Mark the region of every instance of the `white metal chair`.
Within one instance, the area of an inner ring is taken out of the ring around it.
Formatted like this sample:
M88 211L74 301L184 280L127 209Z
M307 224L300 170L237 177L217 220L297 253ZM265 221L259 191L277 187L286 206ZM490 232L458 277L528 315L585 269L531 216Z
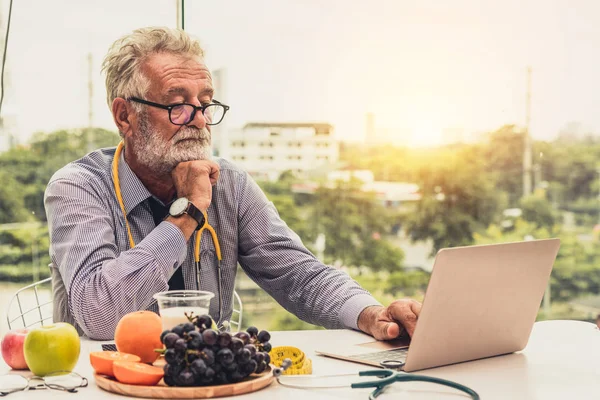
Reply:
M52 301L51 294L49 300L41 298L47 296L47 293L51 293L51 278L47 278L26 286L18 290L8 302L7 313L7 323L9 329L23 328L27 328L46 323L52 323ZM40 294L40 289L44 289L44 294ZM29 297L33 294L33 298Z
M52 290L51 285L52 278L47 278L26 286L18 290L9 301L7 309L7 323L9 329L17 328L16 324L20 321L19 328L28 328L39 324L43 326L45 322L49 324L53 322L53 301L51 295L49 300L41 299L39 289L46 289L51 293ZM240 297L236 291L233 292L233 308L231 318L229 322L232 330L237 331L241 330L242 324L243 305ZM24 308L29 306L33 299L34 305L24 311ZM13 312L15 301L17 313ZM21 296L28 296L27 299L21 299ZM30 297L32 292L33 298Z
M242 328L242 320L243 306L242 301L236 290L234 290L233 295L233 306L232 314L230 322L230 325L234 331L240 331ZM236 303L238 307L236 310Z

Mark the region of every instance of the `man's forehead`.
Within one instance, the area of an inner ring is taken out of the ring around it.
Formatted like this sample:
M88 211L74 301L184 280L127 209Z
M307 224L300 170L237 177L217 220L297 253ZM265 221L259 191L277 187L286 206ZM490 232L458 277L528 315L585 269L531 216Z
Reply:
M212 77L208 68L205 64L203 59L199 57L192 57L168 53L158 53L149 57L144 64L143 68L148 76L152 77L154 88L159 90L164 97L181 94L184 95L190 92L186 86L180 83L187 80L197 81L200 92L212 95L213 91L212 84Z
M167 98L173 96L180 95L184 96L190 93L187 88L180 86L172 86L167 88L164 92L164 97ZM208 83L202 85L201 92L202 95L208 95L212 97L214 90L212 86Z
M160 53L150 56L143 65L144 69L153 74L160 76L181 72L196 74L198 74L204 78L212 79L210 72L203 59L199 57L191 57L166 53Z
M208 71L203 58L199 56L190 55L173 53L167 52L158 52L149 55L146 59L144 63L146 66L155 67L159 68L166 65L173 64L193 66L197 66Z

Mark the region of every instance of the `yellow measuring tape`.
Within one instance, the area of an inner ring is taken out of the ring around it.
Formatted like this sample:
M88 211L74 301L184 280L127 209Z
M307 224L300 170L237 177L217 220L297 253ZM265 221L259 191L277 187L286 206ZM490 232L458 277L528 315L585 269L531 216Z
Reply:
M312 362L310 358L306 357L305 353L296 347L288 346L273 347L269 353L271 359L271 363L280 368L285 358L289 358L293 364L282 373L285 375L297 375L312 374Z

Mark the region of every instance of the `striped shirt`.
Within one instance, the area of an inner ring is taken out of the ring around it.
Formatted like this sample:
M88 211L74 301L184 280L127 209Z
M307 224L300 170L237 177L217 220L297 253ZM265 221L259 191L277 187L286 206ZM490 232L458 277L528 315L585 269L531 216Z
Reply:
M209 232L204 233L201 243L200 289L197 285L192 239L187 242L179 228L166 220L155 226L149 203L150 193L127 164L122 155L119 164L119 177L127 217L136 246L130 249L124 218L114 191L111 167L115 147L95 151L59 170L51 179L44 195L51 241L50 254L53 264L59 270L68 294L68 307L76 322L88 337L101 340L111 340L120 317L130 312L141 310L159 311L152 294L168 290L168 281L177 268L182 268L185 288L205 290L215 293L215 299L211 302L210 315L219 320L217 266L217 258ZM357 328L358 316L365 307L380 304L344 272L323 264L303 245L299 237L281 220L276 209L249 175L227 160L215 159L220 166L219 180L213 188L211 204L207 211L209 221L216 231L220 242L222 254L223 320L229 320L232 313L233 292L238 263L250 278L288 310L307 322L330 328Z

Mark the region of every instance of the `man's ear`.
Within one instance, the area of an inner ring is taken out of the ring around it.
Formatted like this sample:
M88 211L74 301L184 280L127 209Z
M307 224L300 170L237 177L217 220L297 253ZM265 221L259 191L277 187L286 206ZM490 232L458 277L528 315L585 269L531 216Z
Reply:
M124 138L130 135L132 131L132 119L131 109L128 105L127 101L122 98L118 97L113 100L112 106L112 110L113 118L120 134Z

